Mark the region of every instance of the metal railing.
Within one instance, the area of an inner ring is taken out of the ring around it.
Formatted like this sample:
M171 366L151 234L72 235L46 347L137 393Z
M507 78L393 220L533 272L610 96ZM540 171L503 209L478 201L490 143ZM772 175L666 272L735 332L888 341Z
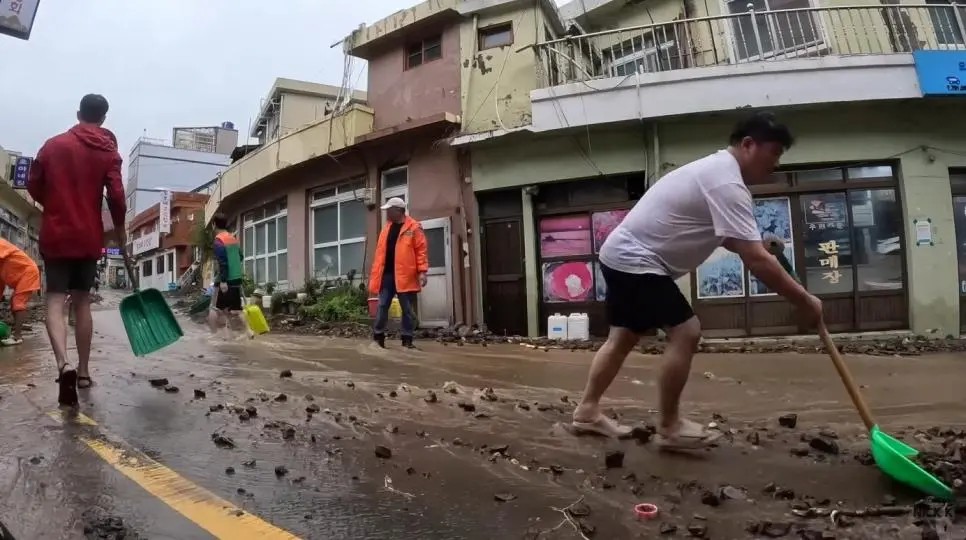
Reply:
M907 53L921 49L966 49L966 3L827 7L758 11L749 3L740 8L741 2L727 2L732 13L617 29L566 37L537 45L539 85L544 87L588 80L720 65L817 57Z

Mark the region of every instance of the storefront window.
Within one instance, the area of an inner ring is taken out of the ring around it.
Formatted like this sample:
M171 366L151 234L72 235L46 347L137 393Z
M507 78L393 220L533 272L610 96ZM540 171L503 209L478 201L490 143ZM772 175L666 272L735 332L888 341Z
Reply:
M284 198L247 213L243 216L242 225L243 252L246 275L252 278L257 285L287 282L287 212Z
M814 294L829 294L851 292L853 288L852 262L852 247L850 237L850 226L846 194L843 192L802 195L800 199L805 229L804 256L805 278L808 290Z
M334 189L330 188L316 193L311 204L312 214L313 273L317 279L330 279L341 276L346 276L351 270L360 275L363 270L365 247L366 210L357 185L347 184Z
M852 209L855 244L855 252L858 287L859 291L888 290L903 289L903 247L901 243L901 209L896 199L896 195L894 189L875 189L849 191L849 201Z

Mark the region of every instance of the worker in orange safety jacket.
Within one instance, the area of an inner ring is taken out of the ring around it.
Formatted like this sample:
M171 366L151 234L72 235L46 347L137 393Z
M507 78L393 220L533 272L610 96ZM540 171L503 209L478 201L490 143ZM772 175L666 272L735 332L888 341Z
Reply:
M390 305L394 297L398 297L402 311L401 338L403 347L414 349L413 338L416 321L415 308L417 295L427 283L428 257L426 236L419 222L407 215L405 200L393 196L381 208L386 211L387 223L379 235L370 275L369 286L370 293L378 296L378 309L374 324L373 339L380 347L385 348L385 333Z
M13 328L10 336L2 340L2 345L18 345L23 343L22 334L23 325L27 317L28 302L34 293L41 289L40 273L37 264L22 250L5 239L0 238L0 295L9 285L13 290L10 303L10 308L13 315Z

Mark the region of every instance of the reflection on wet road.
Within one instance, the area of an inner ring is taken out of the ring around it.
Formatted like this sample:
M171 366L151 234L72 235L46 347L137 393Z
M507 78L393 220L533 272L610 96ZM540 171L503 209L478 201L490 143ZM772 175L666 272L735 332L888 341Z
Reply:
M806 355L715 355L699 357L695 376L686 393L687 406L697 419L715 419L732 439L710 454L687 458L659 454L650 446L628 441L575 440L554 425L568 418L591 358L588 353L545 352L509 346L461 347L422 343L423 351L379 350L359 341L268 334L253 342L212 340L200 326L184 321L185 339L145 359L132 357L115 308L118 299L110 295L95 316L94 388L81 392L81 416L66 418L55 412L56 393L52 355L41 327L24 346L0 350L0 412L5 428L0 443L0 488L10 495L0 501L0 519L21 539L97 537L116 529L150 539L265 538L519 538L527 531L554 529L547 538L580 538L558 511L582 497L594 512L581 521L600 538L655 537L662 522L685 529L699 512L715 538L742 538L748 518L784 517L789 502L758 495L769 481L814 497L870 504L897 490L872 468L860 465L851 456L867 447L855 416L826 358ZM966 367L949 357L934 356L915 359L849 358L882 422L893 431L962 423L960 386ZM607 404L627 420L653 423L655 358L638 355L629 361ZM841 455L798 457L790 455L802 433L819 428L838 432ZM712 509L700 503L702 486L736 485L753 495ZM636 522L629 508L642 500L660 504L663 513L660 522ZM627 454L622 468L606 470L602 454L617 448ZM799 412L797 430L778 429L775 419L782 412ZM900 518L886 524L903 532L908 524Z

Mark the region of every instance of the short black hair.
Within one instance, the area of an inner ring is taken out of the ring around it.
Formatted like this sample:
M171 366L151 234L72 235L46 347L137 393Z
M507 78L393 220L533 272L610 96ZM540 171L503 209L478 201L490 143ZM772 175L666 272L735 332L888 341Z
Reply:
M786 151L794 144L794 139L788 127L778 122L774 114L764 111L755 113L736 124L730 136L730 145L738 145L746 137L752 138L755 142L760 143L772 142L781 144Z
M83 122L94 123L98 123L103 122L106 117L109 107L107 99L103 96L99 94L87 94L80 100L79 113L80 118Z
M214 215L212 219L212 222L215 228L223 230L227 230L228 226L228 218L224 214L219 212Z

